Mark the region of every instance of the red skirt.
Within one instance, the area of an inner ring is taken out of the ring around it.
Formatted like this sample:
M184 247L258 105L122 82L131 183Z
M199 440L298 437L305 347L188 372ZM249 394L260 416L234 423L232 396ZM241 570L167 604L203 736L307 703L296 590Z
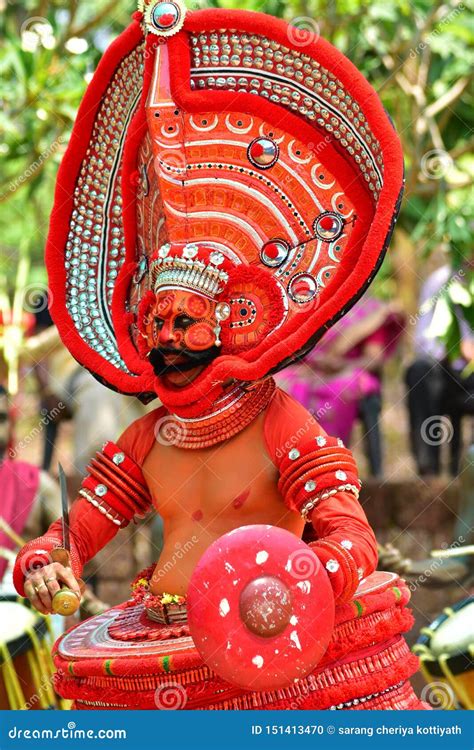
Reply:
M57 640L52 651L56 667L55 688L62 697L73 700L75 709L151 709L254 710L258 709L411 710L428 708L415 695L408 678L418 669L418 659L409 649L402 634L412 627L413 618L406 606L411 596L406 584L393 573L376 572L362 582L352 601L336 608L336 627L324 657L311 674L286 688L266 691L246 691L224 681L204 664L192 641L186 625L164 626L149 620L142 605L128 601L75 626Z

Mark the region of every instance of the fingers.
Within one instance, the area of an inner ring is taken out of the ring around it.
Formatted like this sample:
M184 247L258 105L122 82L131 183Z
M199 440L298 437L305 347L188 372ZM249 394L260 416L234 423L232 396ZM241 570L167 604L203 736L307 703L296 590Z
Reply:
M24 590L25 588L25 593L30 602L32 606L40 612L45 615L50 613L52 611L45 608L35 590L32 582L28 579L25 583Z
M44 608L49 612L52 610L52 599L48 587L44 580L43 568L29 575L29 580L30 584L34 590L36 597ZM34 605L38 608L36 604Z
M52 613L52 600L54 596L61 588L61 583L65 584L71 590L81 599L81 591L78 582L77 582L71 569L63 566L61 563L55 562L30 572L26 575L25 588L25 592L34 607L44 614Z
M60 590L61 587L57 578L52 576L44 577L44 581L48 588L51 598L54 597L55 593Z
M73 574L71 569L63 566L58 563L55 563L52 565L57 566L55 572L57 579L61 581L66 584L66 586L72 590L78 595L79 599L81 598L81 591L78 583Z

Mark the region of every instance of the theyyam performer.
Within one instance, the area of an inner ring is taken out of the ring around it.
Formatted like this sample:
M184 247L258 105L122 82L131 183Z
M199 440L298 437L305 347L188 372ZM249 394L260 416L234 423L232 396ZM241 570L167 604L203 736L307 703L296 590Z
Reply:
M108 48L85 95L58 178L46 255L54 321L72 355L106 385L147 402L158 396L162 405L137 421L92 458L78 496L71 506L66 546L62 519L21 550L16 562L15 585L41 612L50 612L60 585L78 591L82 567L123 528L152 511L162 515L165 543L157 564L136 575L129 600L70 629L55 643L56 689L78 709L175 708L423 709L410 684L417 662L401 634L412 626L407 585L393 573L376 572L376 540L358 500L360 483L354 458L338 438L326 435L312 415L273 384L272 374L305 355L366 290L383 260L401 200L403 168L399 139L376 94L355 67L327 42L261 13L209 9L190 12L179 1L140 4L130 26ZM315 542L300 541L305 524L312 526Z

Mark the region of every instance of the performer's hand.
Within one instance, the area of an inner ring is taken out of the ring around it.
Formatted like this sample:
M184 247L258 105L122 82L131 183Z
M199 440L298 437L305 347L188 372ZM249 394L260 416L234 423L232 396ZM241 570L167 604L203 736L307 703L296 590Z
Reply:
M43 614L52 614L52 600L57 591L61 589L60 582L64 583L67 587L76 593L80 601L81 593L80 587L71 569L58 562L54 562L29 572L25 575L25 592L33 607Z

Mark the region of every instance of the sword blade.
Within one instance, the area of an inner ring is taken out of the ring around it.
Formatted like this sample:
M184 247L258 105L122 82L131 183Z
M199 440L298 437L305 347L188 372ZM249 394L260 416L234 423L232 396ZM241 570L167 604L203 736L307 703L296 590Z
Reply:
M63 547L70 552L69 516L69 509L66 482L66 477L62 465L58 462L58 468L59 480L61 495L62 515Z

